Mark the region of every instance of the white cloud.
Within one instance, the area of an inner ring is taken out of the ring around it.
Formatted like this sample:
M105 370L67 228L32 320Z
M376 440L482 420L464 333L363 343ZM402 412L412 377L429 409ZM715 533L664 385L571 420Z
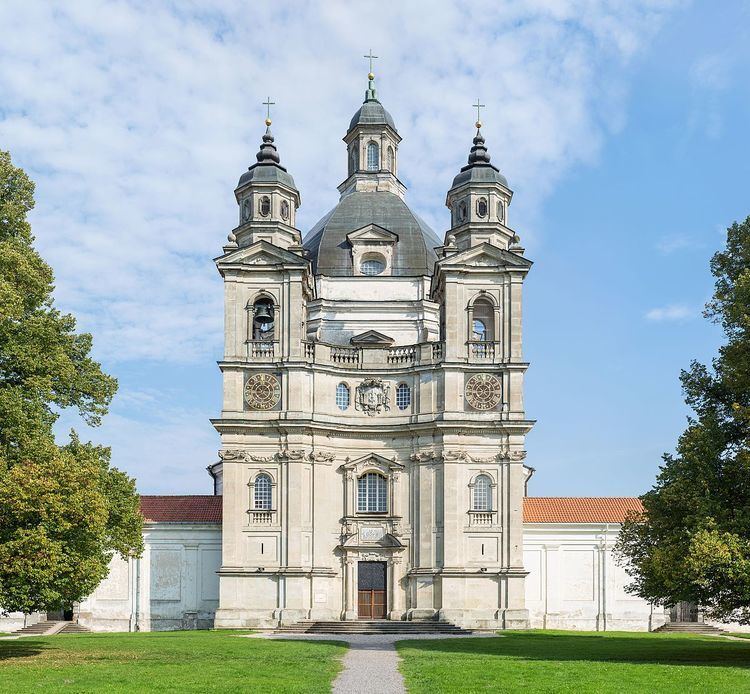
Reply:
M647 44L673 4L657 0L610 1L414 2L376 6L357 3L275 3L211 2L150 3L85 0L62 4L16 1L0 3L0 143L36 179L38 206L32 219L40 250L56 270L58 304L75 312L84 328L93 332L98 353L108 360L200 361L217 355L221 347L222 294L212 262L237 218L232 187L254 157L262 131L262 100L270 93L277 103L274 130L282 159L301 189L303 204L298 218L304 231L336 201L335 186L344 178L345 150L340 140L366 86L364 53L371 45L382 58L376 64L380 95L404 138L399 160L411 203L441 234L445 228L444 194L471 146L472 102L479 94L486 105L485 130L490 153L518 192L512 218L530 248L535 242L535 211L570 166L594 160L609 129L622 127L626 62Z
M662 307L653 308L645 314L647 320L655 322L666 322L683 321L692 318L696 315L696 311L683 304L673 304Z
M663 237L659 240L656 245L657 250L666 255L681 251L701 249L706 246L702 242L686 234L674 234Z

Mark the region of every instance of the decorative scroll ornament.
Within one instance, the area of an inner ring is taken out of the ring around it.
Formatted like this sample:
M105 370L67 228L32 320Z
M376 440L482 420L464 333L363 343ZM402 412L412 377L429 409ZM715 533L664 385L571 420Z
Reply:
M508 460L512 455L506 449L502 449L495 455L487 457L477 457L472 455L465 451L461 450L445 451L443 455L445 461L450 462L455 462L462 461L477 464L489 464Z
M390 410L389 396L390 386L382 381L382 379L365 379L357 386L355 406L356 409L363 412L369 416L373 416L382 413L380 412Z
M479 373L474 375L466 382L465 389L465 396L467 401L471 407L477 410L490 410L496 407L501 400L502 392L502 385L500 379L491 374L485 373Z
M250 408L254 410L271 410L279 403L281 395L281 386L278 378L272 374L264 373L258 373L249 377L245 385L244 392L245 401Z
M235 449L219 450L219 458L223 461L238 461L268 464L285 460L304 460L306 456L306 451L302 449L292 450L285 448L278 452L270 455L257 455L245 450ZM309 459L313 459L311 453Z
M327 451L311 451L308 456L311 461L318 462L333 462L335 459L335 454Z
M419 451L411 454L409 459L413 462L426 462L438 459L433 449L427 451Z

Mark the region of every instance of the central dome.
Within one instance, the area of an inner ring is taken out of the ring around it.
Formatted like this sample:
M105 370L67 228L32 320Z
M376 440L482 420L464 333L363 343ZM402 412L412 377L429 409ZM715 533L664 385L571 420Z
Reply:
M310 230L303 241L304 248L308 251L314 273L330 276L354 276L351 247L346 235L369 224L374 224L394 233L399 237L393 251L392 276L412 276L431 275L437 256L434 249L441 244L432 229L412 211L398 195L387 192L356 191L347 195Z

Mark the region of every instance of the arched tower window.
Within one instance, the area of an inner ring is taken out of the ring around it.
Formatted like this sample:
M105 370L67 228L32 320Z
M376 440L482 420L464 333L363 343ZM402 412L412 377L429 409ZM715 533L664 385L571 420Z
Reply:
M480 474L475 479L473 488L472 509L474 511L487 512L492 510L492 496L491 481L488 475Z
M267 298L260 298L253 304L252 319L252 339L255 341L269 341L269 343L275 339L275 323L274 306L271 300ZM270 345L269 349L273 349L273 345Z
M349 173L350 175L356 172L358 168L358 150L356 142L351 146L349 157Z
M358 479L357 498L357 509L359 513L384 513L387 509L387 481L385 477L377 473L371 472L362 476Z
M395 169L394 164L395 164L394 151L393 147L389 146L387 152L387 168L389 172L395 173Z
M494 308L490 301L480 298L473 304L473 311L472 340L482 342L490 342L494 341Z
M259 473L255 479L253 494L253 510L272 510L272 482L270 476L265 473Z
M379 148L376 142L370 142L367 146L367 171L378 171L380 167L379 156Z
M260 211L261 215L265 216L269 216L271 209L271 199L267 196L263 196L260 201Z

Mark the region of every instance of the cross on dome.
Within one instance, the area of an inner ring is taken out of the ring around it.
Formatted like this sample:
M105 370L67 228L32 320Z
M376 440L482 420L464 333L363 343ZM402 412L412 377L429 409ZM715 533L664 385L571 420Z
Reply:
M373 60L380 57L372 54L372 49L370 49L368 54L362 57L369 59L369 69L368 80L374 80L373 65Z
M475 125L479 130L482 125L480 117L480 109L486 107L485 105L480 103L480 99L477 97L477 103L472 106L477 109L477 119Z
M265 122L266 126L270 126L272 123L270 116L270 107L276 103L272 102L270 96L268 96L266 101L261 103L267 107L267 116Z

